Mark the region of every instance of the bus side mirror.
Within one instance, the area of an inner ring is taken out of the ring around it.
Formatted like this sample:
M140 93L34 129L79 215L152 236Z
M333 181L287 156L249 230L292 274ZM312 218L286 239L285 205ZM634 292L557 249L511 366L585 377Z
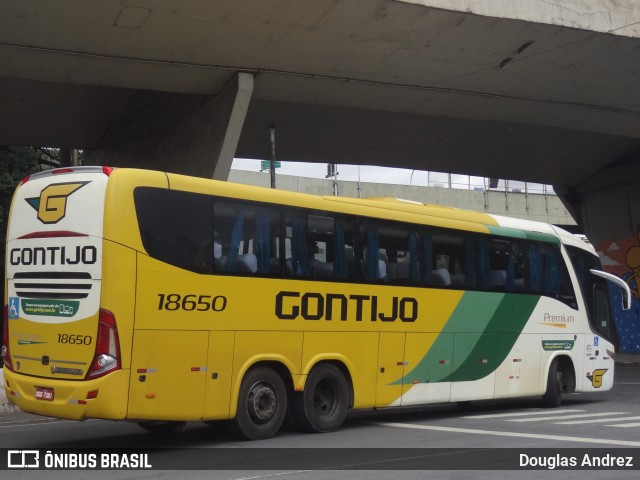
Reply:
M612 274L606 272L593 269L589 269L592 274L602 278L612 283L619 287L623 290L622 306L623 310L629 310L631 307L631 293L630 289L628 285L625 281L618 277Z

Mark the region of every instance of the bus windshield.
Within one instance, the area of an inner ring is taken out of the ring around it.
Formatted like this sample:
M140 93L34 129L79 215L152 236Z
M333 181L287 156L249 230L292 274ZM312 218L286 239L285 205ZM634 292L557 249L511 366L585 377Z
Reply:
M615 335L616 333L613 327L612 316L609 301L608 284L604 279L592 274L590 269L602 270L602 265L600 259L596 256L587 251L571 246L567 246L567 250L571 259L583 296L586 305L589 322L593 329L606 338L616 343Z

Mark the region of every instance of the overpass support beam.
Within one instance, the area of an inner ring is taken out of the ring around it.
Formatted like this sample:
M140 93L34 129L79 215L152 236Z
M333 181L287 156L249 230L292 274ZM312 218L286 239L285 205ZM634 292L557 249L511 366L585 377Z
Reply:
M216 96L209 96L160 92L140 91L133 95L125 111L117 123L111 126L96 149L87 153L87 164L93 164L154 169L222 180L227 180L229 174L253 91L253 75L241 72L235 75Z
M231 165L235 154L246 115L253 92L254 80L253 75L241 71L223 90L218 96L218 111L221 118L219 123L217 132L219 149L217 160L213 173L212 178L219 180L227 180L231 169Z
M621 311L621 292L615 288L610 288L618 338L618 351L622 353L640 353L640 152L636 152L633 156L624 158L615 166L602 171L574 189L560 194L565 204L572 212L601 257L605 270L622 278L629 284L634 298L630 311Z

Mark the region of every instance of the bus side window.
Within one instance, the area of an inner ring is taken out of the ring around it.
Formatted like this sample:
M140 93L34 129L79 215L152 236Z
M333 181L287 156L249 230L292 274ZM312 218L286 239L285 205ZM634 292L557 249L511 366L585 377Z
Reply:
M354 234L353 221L347 217L319 212L309 213L292 213L285 216L285 272L286 276L341 280L355 280L355 264L353 254Z
M568 272L559 248L557 245L540 242L528 242L527 250L528 282L528 289L529 293L538 294L558 299L573 308L577 308L577 303L575 295Z
M387 261L387 276L389 283L399 285L418 285L420 281L419 235L417 230L413 230L410 224L396 225L390 224L391 228L386 227L382 230L381 241L381 246L386 255Z
M214 206L213 233L214 242L213 244L214 270L219 272L266 275L278 275L281 270L279 251L279 238L280 224L279 215L276 210L264 207L231 202L216 202Z
M134 198L142 242L146 251L151 257L171 265L198 273L211 273L212 263L211 198L205 195L187 192L145 187L138 187L134 192Z
M294 214L285 216L285 266L286 264L285 272L287 276L302 277L311 277L311 260L313 256L311 252L313 246L308 239L308 231L306 223L306 215L302 214L298 215Z
M456 288L462 289L475 287L475 241L473 235L463 232L435 229L428 229L423 236L423 246L425 254L425 281L428 286Z
M480 239L479 253L481 280L481 289L510 292L525 292L525 269L524 240L509 238L498 238L484 237Z
M356 279L355 260L353 249L355 242L355 234L354 223L352 219L347 216L336 215L332 218L333 222L333 228L319 228L315 230L317 242L320 250L316 258L320 261L315 268L314 276L318 277L331 278L335 280L352 281Z
M374 282L385 282L387 279L387 258L384 249L380 249L380 237L377 222L367 219L362 219L359 224L359 259L362 281L369 283Z
M387 221L377 221L369 219L362 219L359 227L361 276L364 282L381 282L399 285L418 285L420 281L420 243L418 229L409 224Z

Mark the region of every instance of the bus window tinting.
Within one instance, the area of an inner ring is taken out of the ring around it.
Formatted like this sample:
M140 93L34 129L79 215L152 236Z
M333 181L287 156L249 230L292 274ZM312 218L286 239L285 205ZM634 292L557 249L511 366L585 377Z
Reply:
M481 289L512 292L525 292L525 280L524 276L525 268L524 241L518 239L485 237L480 239L479 245L480 275Z
M169 264L195 272L263 276L404 285L424 285L429 287L537 294L556 299L576 309L577 301L559 245L544 242L486 235L327 212L280 208L257 202L245 202L186 192L139 186L134 194L143 246L151 256ZM593 281L589 280L588 269L598 265L596 256L567 247L593 319Z
M599 257L575 247L568 246L567 250L574 268L582 293L586 305L589 321L593 328L607 338L612 338L615 334L612 324L611 314L607 309L606 313L603 308L599 306L596 291L606 291L608 286L605 280L590 273L590 269L602 270L602 265Z
M361 269L361 277L366 282L381 282L400 285L418 285L420 280L419 247L419 236L417 227L407 224L403 224L366 219L359 222L359 254Z
M565 264L560 249L559 245L549 244L541 242L527 242L527 267L528 285L529 293L539 294L554 298L562 302L575 309L577 308L577 303L575 293Z
M262 206L248 205L239 202L215 201L213 209L213 241L214 271L222 273L237 273L267 275L278 275L281 270L281 265L279 251L280 219L279 214L276 210Z
M151 188L137 188L134 193L134 197L143 246L150 256L172 265L199 273L211 273L213 256L211 232L212 220L212 200L209 196L185 192Z
M427 229L423 236L425 285L437 287L446 287L462 289L475 289L475 243L473 235L465 232L449 231L438 229Z
M285 215L285 235L284 239L285 253L285 268L286 276L296 277L341 280L345 281L355 280L354 233L353 220L343 216L319 213L293 212Z

